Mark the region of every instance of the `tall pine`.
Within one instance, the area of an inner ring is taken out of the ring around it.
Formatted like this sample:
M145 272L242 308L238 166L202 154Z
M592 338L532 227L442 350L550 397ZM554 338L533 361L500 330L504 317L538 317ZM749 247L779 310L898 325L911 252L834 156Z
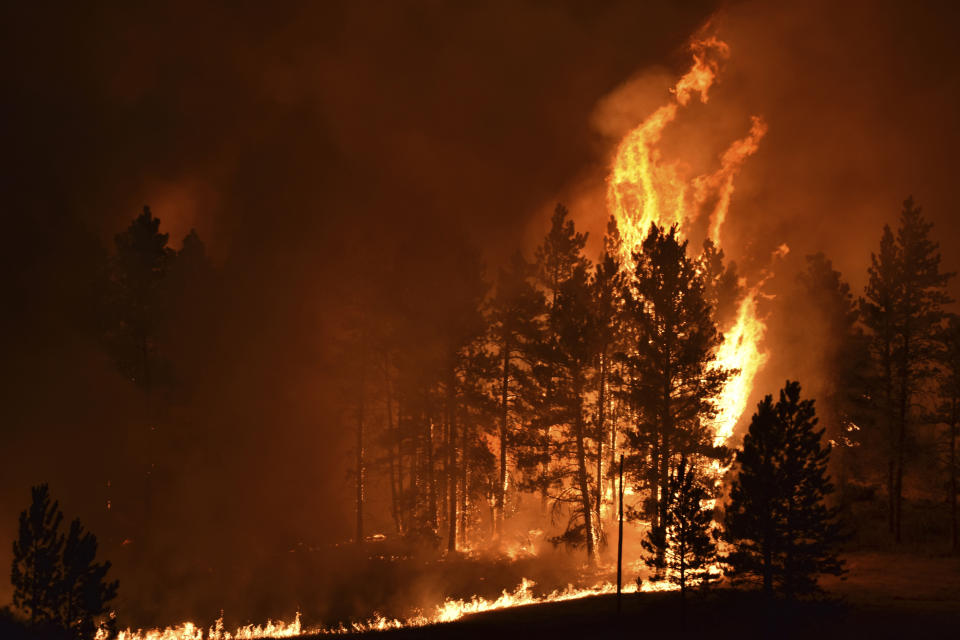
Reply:
M627 396L636 413L637 423L627 434L634 453L633 459L646 466L636 471L649 490L647 509L653 528L659 528L666 521L670 474L684 455L693 462L696 457L718 456L721 452L713 448L710 421L715 415L714 404L731 372L716 366L716 352L722 341L705 294L705 283L697 263L687 255L687 243L679 239L676 227L667 230L652 224L641 251L634 253L635 269L627 288L625 315L633 330L622 354L630 379Z

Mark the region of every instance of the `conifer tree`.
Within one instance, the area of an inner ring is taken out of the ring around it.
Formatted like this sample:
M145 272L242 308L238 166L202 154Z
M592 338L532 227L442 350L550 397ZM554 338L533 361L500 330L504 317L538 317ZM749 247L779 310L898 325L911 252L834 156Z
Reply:
M686 588L692 580L703 582L712 579L709 570L717 559L716 546L712 532L713 510L704 508L703 503L710 498L710 493L693 465L689 465L684 455L677 468L671 475L665 500L666 506L666 519L650 530L642 545L649 555L644 558L647 564L656 568L659 573L665 571L669 580L680 587L681 605L685 609Z
M687 256L687 243L679 241L676 226L668 231L653 224L640 252L634 253L635 269L626 291L625 314L634 332L620 357L626 364L630 378L627 398L635 410L638 422L627 434L637 462L646 459L645 469L635 469L650 491L646 510L655 529L666 521L666 499L670 474L684 454L691 460L696 456L721 456L723 452L713 448L709 420L715 416L714 402L731 372L716 366L715 357L722 340L706 298L704 281L696 263Z
M546 321L538 344L533 369L535 383L539 386L541 399L547 405L564 393L556 387L566 374L558 364L561 314L558 308L561 291L579 268L586 274L589 267L583 252L588 235L577 231L566 207L559 203L551 218L551 226L543 242L535 252L537 280L545 298L546 308ZM523 437L525 450L518 461L527 472L526 486L540 492L542 506L546 506L550 487L556 484L557 474L550 461L557 457L552 450L549 431L552 424L547 414L551 413L549 405L538 407L541 417L532 422Z
M736 454L737 476L733 483L725 516L724 538L734 549L724 560L734 581L761 578L764 591L769 595L779 590L788 597L817 590L817 576L823 574L842 575L843 566L837 555L837 546L841 540L840 526L837 521L838 509L826 507L825 498L834 490L826 472L830 449L821 445L822 429L818 429L813 400L800 400L800 383L787 381L776 405L769 394L759 404L741 448Z
M894 378L894 357L897 345L897 302L899 298L899 255L893 233L889 226L885 225L882 233L879 253L871 254L871 265L868 270L869 278L864 297L860 301L863 322L868 332L868 341L873 367L872 384L880 390L874 403L875 425L881 432L887 466L888 529L892 535L895 530L895 499L894 482L896 466L896 436Z
M945 315L942 307L953 300L946 294L946 285L953 274L941 273L939 245L928 237L933 224L923 217L921 209L909 197L904 203L897 235L900 259L900 296L898 300L898 343L895 355L895 372L897 401L896 474L894 481L895 503L895 541L901 542L903 479L904 465L910 425L915 420L915 398L923 382L932 376L938 347L936 339Z
M65 540L59 530L62 518L58 502L51 500L48 485L42 484L31 488L32 503L19 517L19 535L13 544L13 557L11 575L14 605L26 612L31 625L54 622L59 618L59 588L63 575L61 555Z
M496 392L498 405L499 439L498 461L499 469L495 492L494 535L501 536L506 507L506 497L509 481L509 461L519 425L530 422L529 416L536 404L537 387L532 376L536 355L535 350L541 339L545 301L542 292L535 288L532 281L533 268L518 251L513 256L508 266L500 269L493 298L490 305L491 340L495 345L499 370L496 377Z
M111 567L111 562L96 563L97 541L93 534L84 530L79 519L75 519L71 524L63 549L63 574L60 592L60 603L61 625L67 630L71 637L81 640L92 638L97 630L97 620L109 612L109 604L117 595L118 581L106 582L106 575Z
M620 335L619 320L623 304L623 275L620 255L622 243L615 218L610 215L604 240L604 248L590 282L594 320L593 342L594 360L593 386L595 390L594 437L597 444L596 477L596 509L598 516L598 531L601 524L605 473L604 469L605 453L608 460L608 469L612 469L615 455L617 429L616 415L612 415L610 383L613 376L613 358Z
M727 327L735 318L738 306L744 295L745 290L739 279L736 262L724 263L725 253L708 237L704 242L702 252L699 257L698 261L704 280L705 296L713 311L715 320L720 327Z
M79 520L74 520L65 538L60 532L62 514L56 501L51 502L48 486L44 484L31 488L32 502L29 508L21 513L19 535L13 546L14 555L11 574L14 605L26 612L32 628L80 640L92 640L108 608L109 602L116 596L118 585L116 581L109 582L105 579L111 563L96 563L97 542L94 535L84 530Z
M159 318L162 313L162 281L175 254L167 245L168 235L159 232L160 220L152 215L149 207L145 206L142 214L135 219L125 231L115 237L116 253L112 269L115 294L115 316L114 347L119 367L144 390L150 391L156 376L157 338Z
M591 295L585 265L579 265L561 287L554 309L552 322L556 331L556 339L550 352L550 362L553 373L552 384L544 417L548 426L560 428L551 439L551 447L555 454L554 476L550 482L558 487L553 496L555 509L564 504L571 506L567 529L557 540L566 543L585 544L589 562L595 561L597 537L594 493L591 489L594 480L588 467L590 455L586 394L592 356L592 340L594 333L594 318L591 312Z
M896 235L886 226L881 241L880 255L873 255L863 306L865 324L869 331L881 398L877 408L880 423L886 426L888 458L888 523L897 543L901 541L903 480L906 452L911 436L911 426L917 420L916 397L924 382L932 376L938 347L937 338L945 316L943 308L952 301L946 291L947 283L954 274L941 272L939 245L929 238L932 227L911 197L904 202Z

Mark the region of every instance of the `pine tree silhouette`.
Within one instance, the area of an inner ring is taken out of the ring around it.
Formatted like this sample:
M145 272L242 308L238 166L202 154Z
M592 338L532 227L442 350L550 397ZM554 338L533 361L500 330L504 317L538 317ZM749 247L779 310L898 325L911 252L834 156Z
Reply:
M843 575L843 563L837 556L837 546L843 537L837 519L838 509L827 507L824 500L834 489L826 473L830 449L821 445L822 429L818 429L813 400L800 400L800 384L788 380L775 405L770 394L759 404L741 448L736 455L738 474L731 489L730 502L726 510L724 538L735 547L724 559L728 566L728 573L736 582L761 577L764 590L769 596L779 590L789 597L817 590L817 576L821 574Z
M31 626L57 621L59 613L58 609L59 599L58 588L62 579L61 552L65 541L59 531L63 517L57 501L51 501L48 485L42 484L31 489L32 502L29 508L21 513L19 519L19 535L13 544L13 556L11 580L14 589L13 604L27 613Z
M642 541L642 546L649 555L644 558L646 563L661 571L665 570L669 580L680 587L682 618L685 618L686 590L691 580L705 582L712 579L709 569L716 560L717 554L712 529L713 510L704 508L703 503L710 498L710 493L695 469L683 456L677 468L671 475L665 500L666 518L659 526L650 530L646 539Z

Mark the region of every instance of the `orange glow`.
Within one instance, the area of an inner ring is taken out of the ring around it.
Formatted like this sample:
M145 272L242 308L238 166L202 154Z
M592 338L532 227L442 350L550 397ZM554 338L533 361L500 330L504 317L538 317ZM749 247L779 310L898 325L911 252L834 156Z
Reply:
M632 252L641 244L652 222L665 227L676 225L682 231L689 222L697 218L706 203L716 202L710 214L709 237L718 242L734 190L734 180L745 160L755 152L768 128L762 118L754 116L747 136L733 142L720 157L720 167L713 173L686 179L681 174L679 162L665 162L658 147L663 132L695 94L705 104L722 62L729 56L729 46L713 37L693 43L693 66L673 87L672 98L626 135L617 148L608 180L608 208L616 218L623 241L623 258L628 269L633 267ZM231 633L224 630L222 619L204 633L203 628L189 622L171 628L120 632L118 640L227 640L299 636L309 634L338 634L415 627L455 621L468 615L512 607L563 601L616 592L616 585L609 581L585 588L571 586L545 595L534 595L532 581L525 579L512 591L505 591L493 601L477 596L464 600L447 599L430 613L419 613L402 620L379 616L347 626L303 628L298 614L290 623L268 621L267 625L240 627ZM714 445L726 444L749 401L755 376L768 357L760 348L766 327L756 313L761 283L752 288L741 303L731 327L724 327L724 340L716 355L715 366L739 371L726 384L716 404L717 415L714 421ZM505 549L510 558L536 554L532 540L527 544L516 544ZM674 583L643 581L638 590L646 592L678 589ZM629 583L623 591L637 593L638 585ZM713 467L718 478L724 471L718 464ZM493 448L496 439L488 436L488 444ZM785 245L778 249L778 254L788 251ZM632 495L634 489L627 487L625 494ZM106 634L98 634L98 640L106 640Z
M703 103L708 102L708 92L716 80L721 62L729 56L729 46L713 37L692 43L693 65L672 89L673 99L657 109L622 140L617 149L608 180L607 205L617 221L623 242L623 259L629 270L633 264L632 253L641 245L652 223L665 227L676 225L682 233L687 225L698 217L707 202L716 202L710 215L709 236L718 244L734 190L734 180L745 160L755 152L768 127L762 118L754 115L748 135L732 143L720 157L720 166L715 172L688 179L683 178L679 161L665 162L658 146L664 129L677 117L680 108L688 104L692 95L697 94ZM714 423L715 445L721 445L727 441L747 404L755 375L767 358L759 346L766 328L762 320L757 317L756 303L758 289L754 287L742 302L732 326L724 328L724 341L717 353L716 366L740 371L729 380L716 404L718 414Z

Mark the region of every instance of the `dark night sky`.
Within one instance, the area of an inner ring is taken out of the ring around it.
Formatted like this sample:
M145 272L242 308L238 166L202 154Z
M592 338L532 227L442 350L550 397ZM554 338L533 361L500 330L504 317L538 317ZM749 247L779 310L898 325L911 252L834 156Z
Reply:
M904 196L913 193L934 221L949 269L960 268L956 155L960 146L957 11L933 4L880 2L775 4L753 3L676 2L511 2L115 3L6 3L0 13L3 220L8 231L1 267L5 303L0 380L0 565L4 565L27 486L47 479L71 511L94 523L113 457L147 445L124 441L125 430L140 419L139 397L64 314L64 305L77 305L74 261L84 261L149 203L176 245L195 226L224 274L223 292L215 300L219 356L204 366L204 397L176 409L188 430L174 439L186 462L170 484L182 508L162 535L199 546L220 526L232 532L223 554L302 539L337 540L350 528L317 514L344 513L345 477L329 406L324 354L324 311L346 262L368 244L428 256L440 272L459 257L449 238L470 237L493 263L517 247L530 248L542 234L547 213L559 198L574 204L574 217L595 234L601 229L603 175L619 130L597 105L615 103L642 118L650 93L687 67L686 39L711 16L732 57L708 105L697 105L676 131L680 148L742 136L749 114L763 114L771 130L741 175L727 229L728 253L756 271L781 241L794 249L783 270L793 269L806 253L823 249L859 292L883 222L894 222ZM10 594L0 581L0 603Z

